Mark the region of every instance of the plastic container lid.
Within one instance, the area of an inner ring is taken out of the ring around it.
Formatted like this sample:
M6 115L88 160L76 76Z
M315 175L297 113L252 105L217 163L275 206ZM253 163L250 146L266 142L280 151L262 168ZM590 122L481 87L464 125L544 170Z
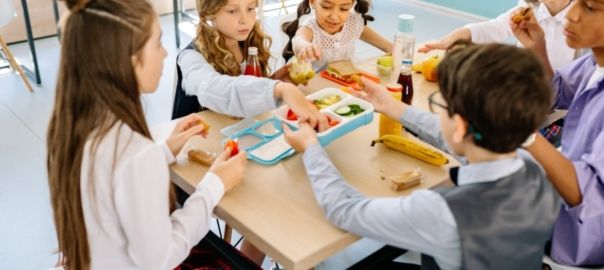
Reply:
M255 47L251 46L253 47L248 47L248 55L256 55L258 54L258 50L257 47Z
M408 33L412 33L413 31L413 24L415 17L415 16L408 14L402 14L398 16L398 30L399 32Z

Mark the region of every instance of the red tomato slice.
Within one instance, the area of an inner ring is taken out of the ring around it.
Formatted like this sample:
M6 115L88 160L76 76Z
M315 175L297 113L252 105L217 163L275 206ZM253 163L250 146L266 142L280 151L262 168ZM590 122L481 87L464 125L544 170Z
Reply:
M288 109L287 114L287 120L294 121L298 120L297 119L297 115L290 109Z
M225 144L224 149L225 147L225 149L229 147L231 148L231 152L230 155L231 157L237 155L239 152L238 145L237 141L232 140L228 140Z

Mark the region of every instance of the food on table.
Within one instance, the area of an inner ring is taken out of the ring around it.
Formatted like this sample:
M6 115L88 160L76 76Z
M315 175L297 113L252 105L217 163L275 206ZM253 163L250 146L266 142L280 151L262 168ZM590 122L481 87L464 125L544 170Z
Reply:
M337 108L335 111L335 113L341 116L354 116L361 113L365 111L360 105L356 104L348 104L350 105L345 105Z
M210 166L214 161L216 157L216 153L202 150L192 149L193 150L189 150L187 155L189 160L190 160L196 163L206 166Z
M433 82L437 81L437 68L438 64L442 61L438 55L435 55L428 57L421 63L412 65L412 70L416 72L422 73L425 79L429 81L433 81Z
M356 75L360 74L360 71L356 69L353 65L351 61L347 60L340 60L342 61L337 61L329 63L326 70L327 74L332 77L339 80L343 81L347 83L353 83L352 75Z
M330 128L335 126L339 124L340 122L339 120L326 114L325 114L327 118L328 122L328 124Z
M392 56L388 55L380 57L377 60L377 69L379 74L383 76L386 76L390 75L393 67L393 60Z
M289 70L289 76L292 81L297 84L303 84L307 82L314 77L315 73L310 63L306 61L300 61L294 56L292 59L291 64Z
M398 176L392 177L390 179L390 187L395 191L400 191L420 184L422 176L422 173L418 170L412 170L405 172Z
M532 14L532 8L530 7L522 7L512 16L511 20L515 23L517 24L523 21L524 20L529 20Z
M418 159L433 165L440 166L447 164L449 162L447 157L443 154L436 150L426 144L420 142L411 138L398 135L389 134L381 137L372 141L372 147L377 143L382 143L388 147L388 148L396 150Z
M202 119L199 120L199 125L203 125L204 127L201 132L203 133L207 133L209 130L211 126L206 122Z
M288 109L286 117L287 120L293 121L297 121L297 115L290 109Z
M322 99L313 100L312 102L318 109L322 109L338 102L341 101L342 97L338 95L334 94L335 95L331 95L321 98Z
M237 155L239 152L238 145L237 141L230 139L228 140L227 140L224 146L224 149L230 148L231 150L230 157Z

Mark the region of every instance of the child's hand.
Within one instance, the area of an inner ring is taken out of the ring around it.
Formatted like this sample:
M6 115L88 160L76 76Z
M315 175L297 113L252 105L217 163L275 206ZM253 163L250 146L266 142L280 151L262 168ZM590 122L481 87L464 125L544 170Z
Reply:
M282 125L285 135L285 139L288 144L298 152L304 152L309 146L318 142L315 131L313 129L308 123L300 123L298 131L293 131L285 124Z
M290 108L297 116L298 122L308 122L311 126L316 127L319 131L323 131L329 129L327 118L317 110L317 109L312 103L308 101L301 91L295 86L291 84L287 83L281 83L277 85L278 95Z
M296 56L299 60L306 61L317 61L321 59L321 51L319 47L310 43L308 43L308 45L300 49L296 55Z
M244 175L245 169L247 162L247 158L246 151L241 151L236 155L230 158L231 150L232 149L228 148L218 156L213 164L210 168L209 171L215 174L220 178L224 185L225 192L229 191L241 181Z
M189 138L195 135L200 135L207 138L207 132L203 132L206 128L203 123L206 123L200 115L196 114L190 114L178 122L169 138L166 139L166 143L169 148L175 157L180 151Z
M388 91L382 86L364 77L361 77L361 80L365 87L360 91L351 88L351 93L355 96L365 100L373 104L376 111L383 113L389 116L394 119L399 119L403 112L405 107L404 103L401 102L394 99Z
M452 32L438 41L429 42L424 44L423 47L419 48L417 52L423 53L427 53L433 50L447 50L452 44L461 39L466 40L471 40L471 32L467 27L462 27Z
M296 83L291 80L289 75L289 71L291 66L291 63L288 63L273 73L269 78L280 81L289 83L296 84ZM307 84L306 82L305 85Z
M527 19L522 20L518 23L515 23L511 18L509 23L512 31L518 40L525 48L533 50L539 54L545 52L545 40L544 33L541 27L532 13L527 14Z

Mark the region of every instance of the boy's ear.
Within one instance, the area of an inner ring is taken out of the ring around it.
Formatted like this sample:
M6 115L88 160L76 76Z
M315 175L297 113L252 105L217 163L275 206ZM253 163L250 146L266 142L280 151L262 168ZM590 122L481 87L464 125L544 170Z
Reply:
M454 129L452 135L452 141L456 143L462 143L464 140L468 131L468 124L466 120L460 115L458 114L454 114L452 118L454 122Z

